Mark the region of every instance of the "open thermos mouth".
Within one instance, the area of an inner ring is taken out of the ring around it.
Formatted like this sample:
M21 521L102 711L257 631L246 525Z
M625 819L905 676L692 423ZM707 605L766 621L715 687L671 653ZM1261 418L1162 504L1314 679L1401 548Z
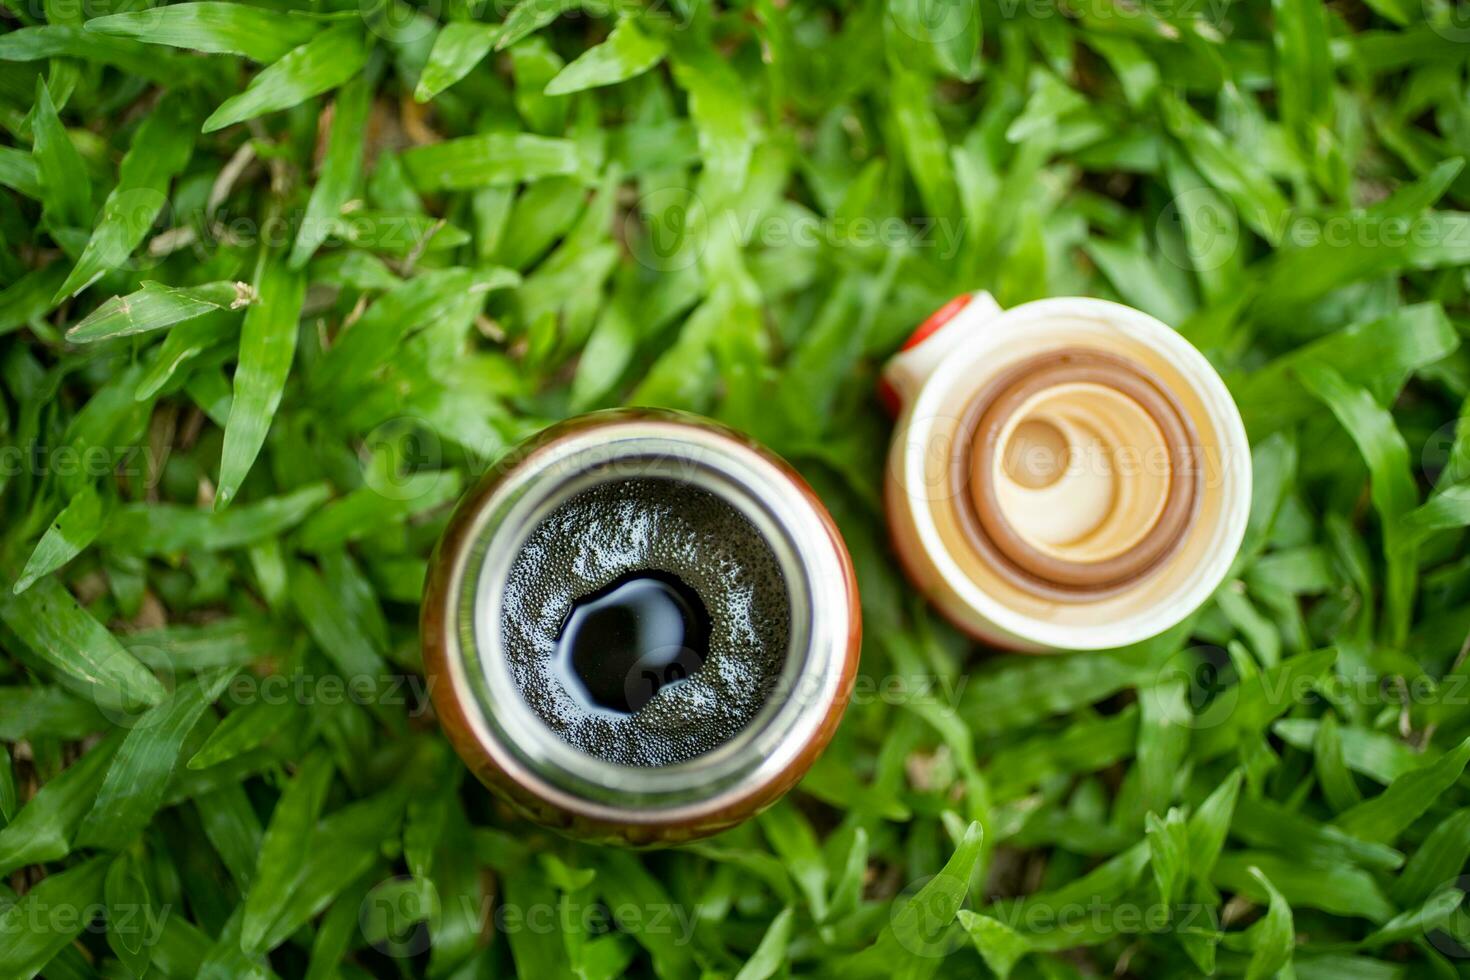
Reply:
M620 410L584 415L547 429L501 459L460 503L434 555L423 609L422 632L436 710L452 742L479 778L528 817L577 836L635 845L691 840L730 827L775 801L805 773L832 735L849 695L857 660L861 621L852 566L835 525L808 486L780 458L731 430L697 416L654 410Z
M1146 366L1101 350L1070 346L1023 360L987 384L966 409L951 475L964 529L974 547L1014 584L1035 594L1064 600L1100 597L1117 592L1158 566L1180 544L1197 511L1200 475L1192 456L1199 436L1177 400Z

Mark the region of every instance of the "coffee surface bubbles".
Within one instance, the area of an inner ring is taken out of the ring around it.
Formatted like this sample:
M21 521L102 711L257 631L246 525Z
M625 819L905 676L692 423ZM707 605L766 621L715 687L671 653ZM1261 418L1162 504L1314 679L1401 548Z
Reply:
M790 598L773 552L756 527L734 507L703 489L673 479L637 478L602 483L565 500L532 529L510 569L502 605L502 637L512 675L530 707L564 740L596 758L627 765L654 766L673 764L710 751L743 730L770 696L784 664L790 635Z

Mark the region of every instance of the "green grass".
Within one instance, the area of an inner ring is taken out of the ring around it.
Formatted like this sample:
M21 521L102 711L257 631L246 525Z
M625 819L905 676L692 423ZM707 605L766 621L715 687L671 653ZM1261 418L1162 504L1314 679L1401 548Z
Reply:
M1470 839L1470 550L1470 358L1460 341L1470 327L1470 16L1447 1L1159 3L933 0L613 4L526 0L522 4L187 3L147 10L131 0L3 0L0 83L0 977L203 976L844 977L1295 976L1301 980L1470 976L1470 929L1459 909ZM859 693L833 745L797 793L760 819L700 846L643 855L571 843L516 820L464 774L424 707L415 618L428 553L457 493L505 447L557 418L624 402L687 407L744 428L796 462L838 515L861 575L867 636ZM977 287L1008 305L1053 294L1115 297L1164 318L1208 354L1235 391L1252 437L1257 487L1246 545L1229 582L1187 626L1132 649L1046 659L988 654L945 627L896 575L879 508L888 424L872 397L876 368L930 309Z

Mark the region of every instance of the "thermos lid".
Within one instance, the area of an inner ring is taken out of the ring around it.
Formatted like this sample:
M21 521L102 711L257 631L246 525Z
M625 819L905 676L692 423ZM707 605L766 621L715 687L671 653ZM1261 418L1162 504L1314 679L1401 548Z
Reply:
M955 624L988 643L1024 650L1084 650L1126 645L1167 630L1202 605L1227 574L1245 531L1251 488L1249 444L1237 409L1222 380L1202 354L1171 328L1139 310L1090 297L1041 300L1005 310L984 292L957 297L926 320L884 367L878 396L898 416L884 489L891 538L909 576Z

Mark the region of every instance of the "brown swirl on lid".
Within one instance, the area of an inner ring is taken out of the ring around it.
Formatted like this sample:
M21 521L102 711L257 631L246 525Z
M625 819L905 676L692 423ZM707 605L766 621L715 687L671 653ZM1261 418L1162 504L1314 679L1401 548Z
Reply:
M1154 571L1176 550L1196 517L1201 477L1192 455L1199 438L1189 416L1159 377L1144 365L1108 352L1081 347L1068 347L1029 358L1002 372L970 401L956 436L962 451L955 454L950 477L960 525L970 546L1006 581L1037 596L1067 602L1083 602L1115 595ZM1169 486L1159 514L1133 545L1114 555L1095 561L1069 560L1038 548L1012 524L998 498L993 472L1003 436L1018 410L1038 394L1066 384L1095 385L1114 390L1140 407L1160 430L1168 458Z

